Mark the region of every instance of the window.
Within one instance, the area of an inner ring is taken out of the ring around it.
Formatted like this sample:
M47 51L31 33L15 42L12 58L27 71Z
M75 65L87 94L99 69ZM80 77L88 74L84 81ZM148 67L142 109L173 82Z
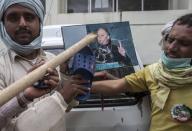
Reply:
M160 0L156 1L152 0L144 0L144 10L168 10L168 0Z
M84 13L88 12L88 0L68 0L67 3L67 13Z
M160 10L168 10L175 9L173 10L182 9L188 9L189 1L189 0L147 0L65 0L65 2L61 2L64 0L60 0L62 1L60 2L66 9L65 11L61 11L61 12L70 13L81 13L100 12L109 12L128 11L141 11ZM63 7L61 7L61 10L63 10Z
M118 0L118 10L121 11L135 11L150 10L168 10L168 4L169 0L160 0L156 1L152 0L129 0L125 1L121 0Z
M113 10L113 0L92 0L91 5L92 8L91 9L92 12L112 12Z
M141 11L142 9L142 4L141 0L125 0L127 1L123 0L125 1L121 0L118 0L118 10L121 11Z

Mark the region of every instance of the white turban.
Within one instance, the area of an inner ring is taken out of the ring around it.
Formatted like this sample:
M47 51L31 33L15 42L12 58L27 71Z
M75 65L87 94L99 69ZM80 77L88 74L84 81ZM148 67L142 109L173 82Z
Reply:
M174 23L174 20L171 21L165 24L161 31L162 36L164 36L170 32L172 27Z
M19 53L27 55L34 51L34 49L38 49L41 48L42 36L42 30L45 13L45 9L41 1L42 0L0 0L0 20L1 18L0 25L0 36L2 40L8 48L12 48L10 49L14 50ZM41 24L40 31L40 35L29 44L27 45L21 45L12 40L8 34L7 33L2 20L3 15L9 6L14 5L14 4L18 4L31 9L35 12L40 19Z
M173 26L174 22L174 20L171 21L165 24L161 30L161 33L162 37L159 43L160 46L161 44L163 51L164 49L164 44L165 40L164 42L166 35L168 35L169 34Z

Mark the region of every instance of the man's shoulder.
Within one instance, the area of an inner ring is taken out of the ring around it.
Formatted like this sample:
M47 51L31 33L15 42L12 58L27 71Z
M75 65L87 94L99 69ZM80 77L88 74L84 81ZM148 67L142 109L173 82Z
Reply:
M7 54L8 56L8 49L5 47L1 48L0 49L0 59L4 58Z
M0 51L0 66L6 66L6 64L8 64L10 60L9 50L6 48L1 48Z
M44 53L44 55L45 59L49 61L49 60L53 59L56 55L52 53L47 51L43 51Z
M158 63L154 63L149 65L144 68L145 72L146 74L146 71L149 75L153 76L155 71L156 70L159 63L157 62Z
M155 69L159 63L156 62L156 63L151 64L146 66L146 69L152 70L156 70Z
M1 47L0 50L0 54L5 53L9 52L7 51L9 50L5 47Z
M46 57L51 58L55 57L56 55L50 52L46 51L43 52L46 54Z

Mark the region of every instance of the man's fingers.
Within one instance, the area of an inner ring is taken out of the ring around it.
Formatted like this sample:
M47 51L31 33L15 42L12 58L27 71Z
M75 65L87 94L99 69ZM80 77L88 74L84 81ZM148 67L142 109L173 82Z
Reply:
M46 72L50 75L53 75L58 76L58 73L56 69L48 68Z
M72 78L70 80L71 84L76 84L80 85L83 84L88 83L88 81L84 79L81 75L75 75L70 77Z
M75 74L77 75L72 75L71 78L74 79L80 80L83 79L83 76L79 74Z
M68 90L72 90L69 92L71 92L68 98L67 99L68 102L71 102L77 95L81 94L85 94L86 93L77 88L72 88Z
M82 85L72 84L71 87L72 85L71 89L72 87L75 91L76 89L86 92L90 91L89 90L88 88Z
M45 80L49 80L47 81L52 80L56 82L59 82L59 75L56 69L54 69L48 68L47 70L47 74L42 78Z
M44 83L50 87L54 88L58 86L59 85L59 81L55 81L51 79L49 80L44 80Z

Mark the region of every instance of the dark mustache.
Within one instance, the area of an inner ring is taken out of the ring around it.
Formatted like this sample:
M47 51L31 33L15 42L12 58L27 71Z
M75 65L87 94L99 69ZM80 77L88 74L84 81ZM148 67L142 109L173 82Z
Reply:
M32 34L30 30L26 28L18 28L15 33L17 35L18 34L22 34L20 33L24 34L22 33Z

